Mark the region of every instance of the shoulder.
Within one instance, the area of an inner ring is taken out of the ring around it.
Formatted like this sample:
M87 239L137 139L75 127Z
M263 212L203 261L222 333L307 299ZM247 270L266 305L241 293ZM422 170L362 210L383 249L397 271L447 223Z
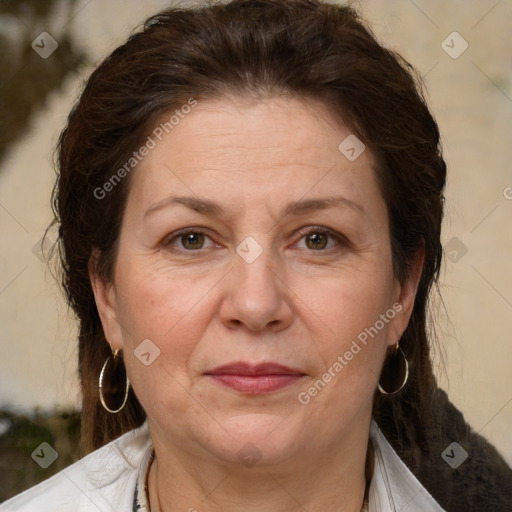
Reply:
M0 511L5 512L74 512L102 511L131 512L133 497L139 466L144 455L151 446L147 422L139 428L131 431L83 458L50 478L7 501L0 505Z
M463 415L449 399L445 391L437 387L432 391L428 406L423 417L423 432L414 439L410 434L413 429L417 434L416 426L411 427L404 425L397 426L388 411L375 420L397 456L445 510L450 511L479 512L483 510L490 512L512 510L512 469L492 444L470 426ZM457 451L458 459L453 459Z

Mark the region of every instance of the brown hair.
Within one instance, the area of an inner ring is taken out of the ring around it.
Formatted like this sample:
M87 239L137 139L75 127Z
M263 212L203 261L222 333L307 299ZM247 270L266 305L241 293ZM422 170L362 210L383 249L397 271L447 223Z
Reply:
M435 385L430 358L426 325L428 296L438 277L442 253L440 238L446 168L441 152L438 128L425 102L420 78L412 66L395 52L381 45L353 8L310 0L235 0L229 3L190 8L171 8L148 19L141 31L134 34L93 72L60 137L58 148L58 165L60 172L54 191L53 202L59 234L62 281L68 300L79 319L79 368L83 397L82 433L86 452L97 448L143 422L146 415L132 390L126 407L116 415L106 412L100 404L97 384L100 371L111 351L103 332L88 274L88 263L94 249L100 250L96 270L105 280L112 280L119 233L131 176L124 178L101 200L95 193L130 157L165 114L179 108L193 98L199 101L231 94L257 99L279 95L292 95L320 100L368 146L377 161L377 176L389 213L394 273L403 283L417 248L424 245L425 260L411 320L400 342L411 366L408 383L399 394L387 397L377 394L374 401L374 417L397 450L408 451L411 465L419 464L433 420L431 414Z

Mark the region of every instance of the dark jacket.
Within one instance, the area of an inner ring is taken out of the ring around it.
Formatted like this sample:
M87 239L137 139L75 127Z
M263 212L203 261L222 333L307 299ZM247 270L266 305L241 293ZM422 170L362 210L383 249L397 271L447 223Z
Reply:
M441 506L448 512L512 512L512 470L491 443L470 427L459 410L450 402L446 393L438 388L435 406L432 411L433 419L432 424L442 426L427 436L426 444L421 448L422 454L419 458L412 448L404 445L396 431L385 421L377 422L388 440L400 457Z

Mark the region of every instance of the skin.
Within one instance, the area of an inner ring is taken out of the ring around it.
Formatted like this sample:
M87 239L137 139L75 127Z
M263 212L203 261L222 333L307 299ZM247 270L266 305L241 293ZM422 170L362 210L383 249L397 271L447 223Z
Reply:
M401 285L393 275L387 211L375 177L373 157L367 148L354 162L347 159L337 147L352 132L335 121L321 104L292 98L273 98L253 102L228 97L200 102L142 161L133 174L122 227L113 283L102 282L91 267L91 279L106 338L114 349L121 349L131 384L146 412L156 455L149 477L149 493L152 509L212 511L360 511L365 487L364 470L373 398L387 347L397 343L410 318L423 258L419 252L410 278ZM297 369L306 374L289 387L261 395L247 395L219 384L204 373L222 364L241 360L254 363L273 361ZM402 308L306 406L297 401L299 393L307 391L350 346L353 341L398 302ZM191 196L214 201L225 209L224 215L205 216L181 204L170 205L145 215L152 206L170 196ZM359 206L341 205L284 217L283 211L291 201L340 195ZM145 338L159 348L161 354L147 367L133 353ZM250 264L237 253L236 248L251 235L264 251ZM317 233L316 227L326 227L344 235L348 244L321 235L317 246L301 229ZM249 468L236 455L248 442L255 446L262 459ZM202 227L207 235L192 240L174 235L180 229Z

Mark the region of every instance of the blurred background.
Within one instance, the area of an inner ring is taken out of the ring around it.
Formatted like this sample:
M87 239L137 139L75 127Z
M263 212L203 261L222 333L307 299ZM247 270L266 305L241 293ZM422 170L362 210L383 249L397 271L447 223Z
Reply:
M58 471L78 457L79 417L79 392L76 371L76 325L41 254L41 238L52 217L49 200L55 177L52 161L53 149L71 108L91 71L151 14L171 5L189 5L193 2L153 0L1 0L0 5L0 333L0 502ZM508 0L362 0L351 2L370 23L381 42L399 52L419 70L426 83L429 104L440 127L448 170L443 244L446 250L441 282L442 300L434 303L439 346L433 353L439 382L473 428L491 441L512 467L512 256L512 2ZM59 456L45 469L36 458L42 442L47 442Z

